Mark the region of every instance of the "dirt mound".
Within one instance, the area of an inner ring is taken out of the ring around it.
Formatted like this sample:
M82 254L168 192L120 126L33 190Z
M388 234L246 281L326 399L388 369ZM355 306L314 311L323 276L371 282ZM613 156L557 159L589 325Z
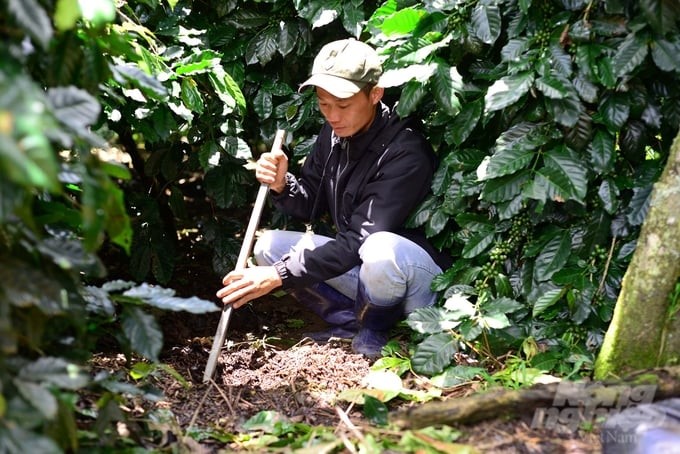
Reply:
M368 373L370 363L363 356L351 353L348 345L343 343L319 345L307 340L287 349L255 342L238 344L224 350L219 358L214 380L209 384L202 384L200 379L207 357L206 342L197 339L194 343L200 348L175 348L165 360L172 360L173 365L178 371L189 370L194 384L189 390L168 381L166 385L167 405L178 418L180 425L185 426L191 424L202 427L217 427L228 432L240 431L240 425L261 410L272 410L280 413L292 421L313 425L334 426L339 422L335 405L343 406L343 411L348 410L348 403L335 401L336 396L343 390L360 387L362 378Z

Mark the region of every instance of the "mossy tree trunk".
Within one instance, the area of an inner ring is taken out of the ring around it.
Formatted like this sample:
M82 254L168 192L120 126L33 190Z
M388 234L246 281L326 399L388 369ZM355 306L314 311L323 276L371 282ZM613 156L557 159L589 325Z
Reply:
M669 158L663 173L652 192L650 208L641 231L636 250L624 277L621 290L611 322L595 365L595 376L600 379L612 376L620 376L632 370L677 363L680 356L680 324L671 307L669 296L673 291L680 276L680 133L672 145Z

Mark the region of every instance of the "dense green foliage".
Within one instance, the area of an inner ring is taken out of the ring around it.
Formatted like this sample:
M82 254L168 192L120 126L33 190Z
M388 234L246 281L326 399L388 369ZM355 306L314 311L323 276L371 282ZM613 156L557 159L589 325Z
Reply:
M297 93L297 84L305 78L318 47L333 39L354 35L374 45L385 59L387 102L398 102L399 113L418 115L441 161L430 196L411 220L457 260L433 285L442 292L442 305L415 313L407 320L415 335L409 362L417 372L439 376L440 384L464 372L449 366L454 353L463 347L485 359L514 351L536 369L568 375L585 369L599 347L647 209L649 195L680 124L680 8L674 0L441 0L420 2L298 1L127 0L115 7L112 0L5 0L0 7L0 342L0 426L7 451L25 450L28 438L41 453L77 448L72 391L94 383L79 369L112 322L122 324L121 347L156 360L160 332L139 304L173 297L167 294L125 295L132 283L91 286L107 276L97 251L121 251L128 255L132 278L173 285L179 230L200 231L203 246L213 251L214 281L234 264L241 214L253 199L257 184L244 164L266 148L277 128L289 130L294 164L307 154L321 122L311 92ZM120 416L112 410L116 392L111 385L100 403L98 431ZM284 227L292 222L271 212L267 222ZM177 298L167 308L184 308ZM31 430L47 436L30 439Z
M534 367L567 373L589 361L599 347L645 214L652 185L664 166L668 150L680 123L677 84L680 64L673 56L680 48L677 25L680 12L674 2L517 2L458 2L422 15L409 40L418 52L450 38L449 46L424 59L421 52L418 63L428 62L432 74L425 81L409 80L401 95L404 111L411 111L412 96L419 99L418 110L430 104L426 119L432 139L439 137L443 160L433 187L434 195L414 218L459 259L435 284L447 297L445 305L414 316L409 323L430 336L414 352L414 366L426 373L442 372L457 345L454 341L444 343L440 333L455 327L461 341L478 341L477 348L493 355L512 349L524 355ZM430 91L431 97L419 97L424 88Z

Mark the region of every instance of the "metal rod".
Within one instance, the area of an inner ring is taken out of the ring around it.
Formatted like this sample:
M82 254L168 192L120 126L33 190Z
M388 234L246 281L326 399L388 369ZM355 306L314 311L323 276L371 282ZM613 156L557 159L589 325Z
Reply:
M235 267L236 270L243 269L247 266L247 260L250 255L254 241L255 235L266 200L269 188L267 184L261 184L258 191L252 213ZM207 383L212 379L216 368L217 360L225 341L232 310L231 304L226 304L223 308L204 373L202 382ZM278 130L275 137L271 150L273 151L281 148L286 134L285 130Z

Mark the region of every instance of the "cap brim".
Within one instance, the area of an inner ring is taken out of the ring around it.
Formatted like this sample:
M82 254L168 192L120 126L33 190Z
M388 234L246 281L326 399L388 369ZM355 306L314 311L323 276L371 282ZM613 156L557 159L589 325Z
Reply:
M354 82L340 77L327 74L315 74L299 86L299 92L310 86L315 86L321 88L337 98L348 98L359 92L367 83Z

